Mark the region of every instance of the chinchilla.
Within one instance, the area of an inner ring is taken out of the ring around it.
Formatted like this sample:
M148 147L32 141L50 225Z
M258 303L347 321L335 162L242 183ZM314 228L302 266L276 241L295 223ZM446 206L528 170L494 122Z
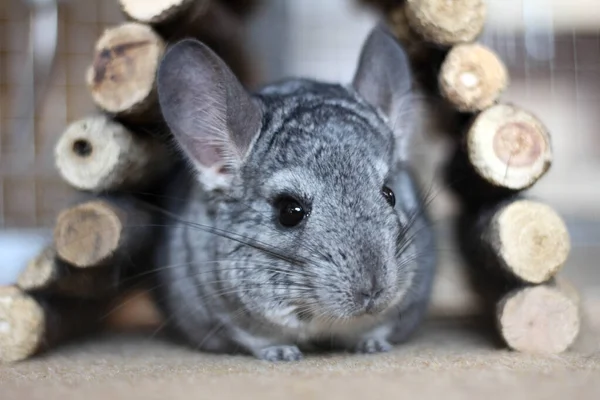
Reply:
M352 83L341 85L300 78L281 80L250 93L217 55L201 42L187 38L169 47L158 70L157 85L162 114L187 165L169 184L168 197L174 199L163 206L171 217L157 253L155 274L160 283L159 303L172 329L201 351L225 353L244 353L269 361L301 360L303 352L324 348L347 350L359 353L385 352L408 339L421 324L429 301L436 260L433 232L421 193L408 162L408 140L414 129L411 116L412 83L410 67L405 51L382 25L372 29L363 45Z

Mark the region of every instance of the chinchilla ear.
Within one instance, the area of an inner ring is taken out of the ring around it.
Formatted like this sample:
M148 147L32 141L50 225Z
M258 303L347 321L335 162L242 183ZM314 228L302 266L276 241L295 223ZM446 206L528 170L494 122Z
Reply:
M221 58L203 43L193 39L184 39L168 49L161 62L157 76L158 97L163 116L178 144L198 171L202 182L211 189L227 185L233 173L247 156L254 139L260 131L262 120L262 112L260 104L249 94Z
M409 134L412 127L410 123L411 118L408 114L412 100L412 75L408 56L400 44L392 35L386 27L380 24L373 29L363 45L359 58L358 65L352 84L355 90L369 103L387 117L396 137L397 141L404 141Z

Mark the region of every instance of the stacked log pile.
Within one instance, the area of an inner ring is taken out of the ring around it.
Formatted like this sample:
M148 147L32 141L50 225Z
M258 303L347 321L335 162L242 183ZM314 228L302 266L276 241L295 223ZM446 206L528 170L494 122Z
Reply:
M516 351L557 354L566 350L574 343L580 329L580 303L577 291L560 274L567 262L571 244L565 223L557 211L541 200L533 198L526 193L548 172L553 160L551 135L544 124L531 112L515 104L503 101L502 95L511 81L506 66L493 50L478 42L486 21L486 5L484 0L367 0L370 5L378 7L391 30L407 50L415 71L415 86L426 95L441 98L446 110L451 110L451 119L441 112L437 114L450 129L455 147L444 169L446 183L457 199L461 209L456 224L456 237L474 288L486 304L489 317L493 318L495 331L506 346Z
M169 44L185 37L197 38L213 48L230 66L244 84L252 86L257 76L256 64L249 59L244 41L243 22L261 3L257 0L116 0L122 9L125 22L106 28L97 41L84 79L97 110L69 123L55 146L55 163L60 176L78 192L74 203L57 215L52 241L23 269L15 285L0 288L0 362L15 362L29 358L66 341L105 330L122 323L154 326L160 323L160 316L139 305L145 295L141 278L150 268L147 249L155 245L157 216L152 206L152 195L178 162L159 108L155 80L158 65ZM134 314L145 313L139 321L122 321L133 315L113 312L124 305L135 307Z

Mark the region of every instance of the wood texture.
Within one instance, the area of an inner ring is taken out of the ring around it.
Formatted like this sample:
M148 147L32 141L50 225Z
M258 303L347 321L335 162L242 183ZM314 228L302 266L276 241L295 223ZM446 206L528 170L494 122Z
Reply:
M440 93L460 112L478 112L495 104L509 83L509 75L506 67L493 50L477 43L470 43L454 46L447 55L440 69L439 78Z
M166 144L154 137L134 133L121 124L104 115L94 115L71 122L55 146L55 164L62 178L76 189L95 192L142 189L150 185L168 171L175 156L171 154Z
M550 136L544 124L533 114L517 106L510 104L497 104L485 110L479 114L471 125L466 135L466 145L469 162L480 177L492 185L512 190L522 190L532 187L549 169L552 162L552 149Z
M556 276L564 266L568 258L571 248L570 236L566 226L560 215L551 207L544 203L523 198L503 202L487 210L482 211L472 233L474 240L479 238L482 251L487 253L485 257L488 263L488 268L497 268L524 283L537 284L547 282Z
M58 256L63 260L76 267L82 268L101 267L111 264L117 265L124 260L135 259L154 233L152 215L143 208L142 204L128 197L123 197L118 199L101 198L84 202L63 211L58 215L54 232L54 240Z
M155 77L159 63L165 50L165 41L150 26L133 22L128 22L113 27L107 28L97 41L94 51L93 63L88 69L86 75L86 82L95 103L98 107L107 113L126 120L138 122L159 121L160 117L156 90Z
M119 269L115 264L105 268L93 269L82 269L73 267L60 260L53 245L49 245L39 254L30 261L18 277L17 284L19 288L28 292L42 293L48 295L55 295L80 298L98 298L114 296L117 292L119 281Z
M101 313L106 309L104 303L86 301L78 299L45 298L41 296L27 293L16 287L0 287L0 362L7 363L22 361L52 347L85 334L95 332L99 329Z
M491 331L502 345L518 351L554 354L563 352L573 344L579 332L581 321L577 290L566 285L560 273L564 267L570 250L570 239L563 222L553 209L545 204L527 199L522 196L515 197L460 214L456 227L459 249L466 266L471 290L478 295L485 315L489 320Z
M411 27L426 41L442 46L451 46L461 43L473 42L481 33L485 24L487 9L484 0L406 0L406 14Z
M219 55L245 85L252 86L258 82L258 61L251 58L247 51L243 20L230 9L217 1L200 0L196 1L182 0L157 0L152 7L147 7L146 2L138 0L121 0L122 8L128 19L135 22L148 23L165 41L173 43L185 38L195 38L203 42Z
M516 289L506 294L498 303L496 310L496 318L499 332L503 339L510 348L517 351L528 353L559 354L569 349L578 337L581 327L581 317L579 297L577 291L567 282L558 280L542 285L532 286Z

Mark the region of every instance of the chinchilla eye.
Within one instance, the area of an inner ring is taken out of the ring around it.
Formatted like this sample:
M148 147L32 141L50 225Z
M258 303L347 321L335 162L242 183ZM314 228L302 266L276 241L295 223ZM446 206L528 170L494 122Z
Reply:
M279 212L279 222L285 227L293 227L299 224L303 220L306 215L306 211L300 202L291 197L286 196L282 197L277 201L276 206Z
M389 187L385 186L382 189L382 193L388 203L393 207L395 206L395 196L393 192Z

